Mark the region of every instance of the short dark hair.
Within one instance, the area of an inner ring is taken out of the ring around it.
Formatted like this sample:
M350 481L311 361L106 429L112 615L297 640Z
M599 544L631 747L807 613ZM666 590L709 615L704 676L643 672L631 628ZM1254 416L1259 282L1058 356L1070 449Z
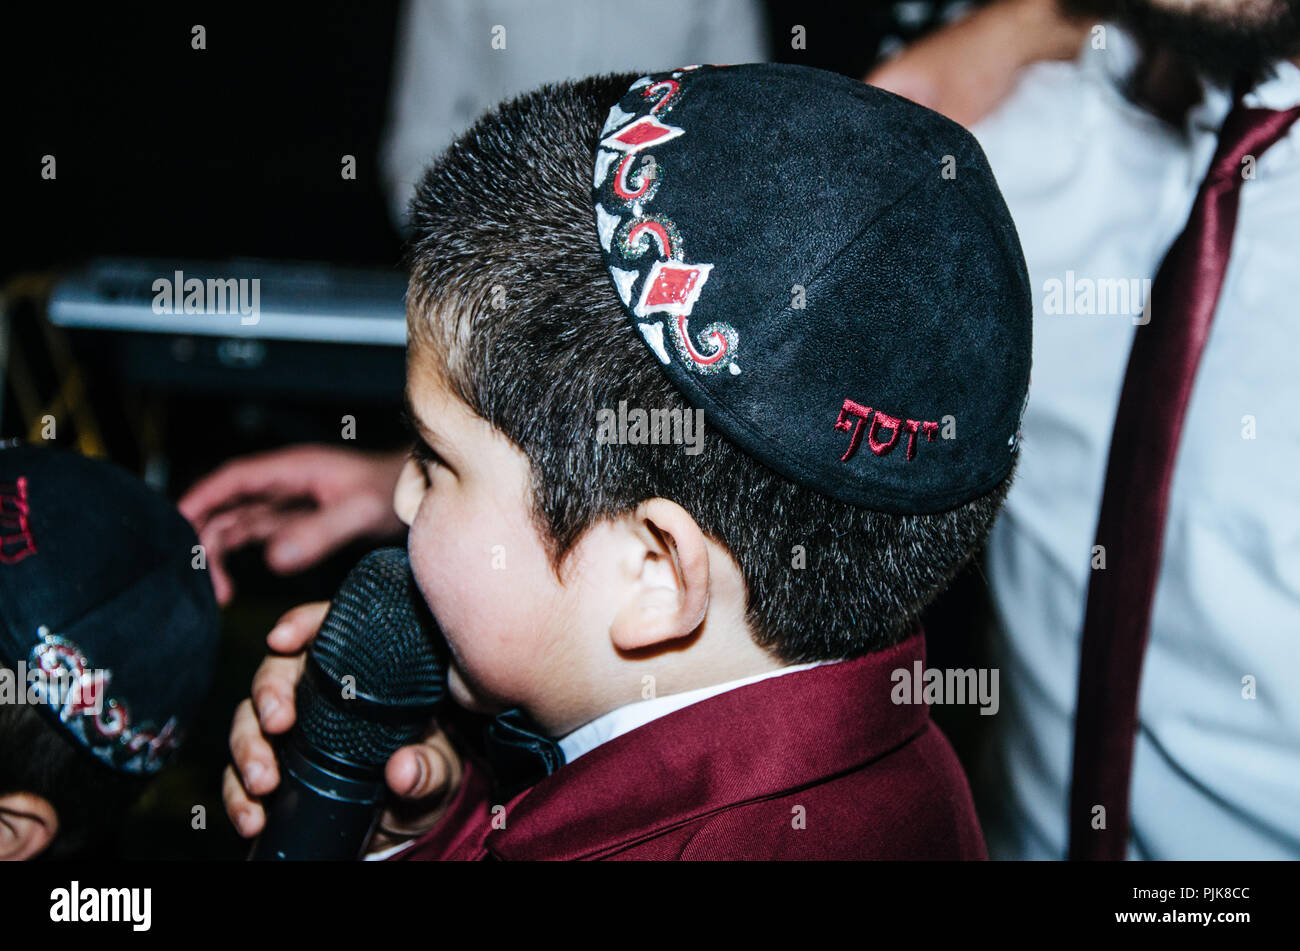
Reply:
M22 791L44 798L58 815L58 832L39 859L95 858L114 858L124 818L148 784L148 778L120 772L102 763L30 704L0 704L0 796ZM13 668L0 662L0 670L16 678ZM17 683L17 689L24 690L26 685Z
M611 105L623 96L637 74L614 74L548 86L500 105L463 134L426 172L412 201L408 321L412 348L432 358L454 394L518 446L530 461L534 515L558 573L565 556L589 526L631 512L644 500L661 496L679 503L736 561L747 585L747 618L756 642L786 663L856 657L894 645L911 633L918 614L969 559L988 533L1008 489L1010 477L988 493L946 513L893 516L841 502L780 476L707 427L702 451L694 455L663 445L605 445L595 439L597 411L619 405L684 412L688 406L633 329L621 308L600 252L590 191L596 142ZM807 567L797 567L800 545Z

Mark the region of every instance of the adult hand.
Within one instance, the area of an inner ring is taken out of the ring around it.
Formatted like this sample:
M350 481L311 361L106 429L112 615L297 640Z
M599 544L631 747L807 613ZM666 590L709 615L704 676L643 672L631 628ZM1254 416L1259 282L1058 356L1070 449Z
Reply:
M275 755L268 737L288 732L295 721L295 687L304 667L307 646L316 635L329 607L327 602L317 602L294 607L281 618L266 640L273 653L262 662L252 682L252 697L238 705L231 726L230 743L233 765L227 766L223 778L222 793L225 810L241 836L251 838L261 833L265 824L265 812L259 800L277 789L280 778ZM444 813L453 792L458 788L463 774L462 760L445 734L433 723L423 742L398 749L385 765L385 780L389 788L401 801L381 814L378 830L370 842L371 853L418 836L433 826Z
M382 538L399 533L405 528L393 511L392 496L407 453L370 453L324 446L304 445L237 459L226 464L194 485L179 502L180 511L192 524L204 549L218 602L224 606L233 595L233 586L223 562L228 553L251 543L266 542L266 563L281 575L303 570L356 538Z
M1041 60L1074 58L1090 27L1088 22L1067 17L1059 9L1055 0L999 0L921 39L867 75L865 81L927 106L968 127L993 110L1013 89L1021 68Z

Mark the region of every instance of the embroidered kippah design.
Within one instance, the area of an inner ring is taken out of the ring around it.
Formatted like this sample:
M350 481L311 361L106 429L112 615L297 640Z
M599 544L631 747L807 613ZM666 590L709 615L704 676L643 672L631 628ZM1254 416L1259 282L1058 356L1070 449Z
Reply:
M147 723L134 723L126 701L106 694L112 676L110 671L96 671L78 645L42 626L28 659L31 672L38 676L35 682L39 699L51 707L62 723L97 757L114 768L129 772L150 774L158 771L176 748L180 737L177 718L173 716L159 729ZM48 678L56 685L62 683L72 688L65 691L56 689Z
M684 237L668 215L647 211L664 178L663 164L648 150L685 134L686 130L661 119L684 97L683 75L699 66L687 66L673 72L670 78L654 81L644 76L631 86L631 92L639 89L644 111L628 112L616 104L611 108L595 160L594 188L599 189L612 174L613 211L600 202L596 203L597 229L603 249L627 267L610 264L610 272L624 304L637 315L640 333L663 364L671 362L664 340L665 330L680 361L686 368L702 374L741 373L736 358L740 335L728 322L712 321L694 338L688 322L708 279L713 264L687 262Z

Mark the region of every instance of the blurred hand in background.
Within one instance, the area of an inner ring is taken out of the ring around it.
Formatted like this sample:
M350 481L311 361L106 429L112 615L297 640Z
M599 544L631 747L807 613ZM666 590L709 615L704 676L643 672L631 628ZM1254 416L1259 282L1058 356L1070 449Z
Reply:
M264 543L266 564L277 573L288 574L304 570L350 542L364 538L379 540L402 533L406 529L393 511L393 493L408 452L370 453L324 446L303 445L232 460L193 486L179 502L179 509L192 524L204 548L218 603L227 605L235 590L223 562L229 553L250 544Z
M1040 60L1073 58L1087 35L1090 23L1065 16L1059 9L1055 0L999 0L917 41L866 75L865 80L941 113L968 127L992 111L1014 88L1020 69Z

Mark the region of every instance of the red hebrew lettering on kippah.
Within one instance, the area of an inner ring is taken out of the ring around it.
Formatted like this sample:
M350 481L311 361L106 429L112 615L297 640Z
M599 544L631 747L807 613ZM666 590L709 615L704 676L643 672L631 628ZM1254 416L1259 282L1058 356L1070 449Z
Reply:
M846 461L854 455L860 443L863 422L871 417L873 411L871 407L864 407L849 399L845 399L834 426L836 430L847 431L852 430L849 446L845 454L841 457L841 461ZM857 417L856 422L851 423L846 414Z
M921 424L918 420L907 419L904 424L909 433L908 444L906 454L906 459L910 461L915 457L917 434Z
M29 518L30 508L28 498L26 477L19 477L15 484L0 484L0 564L14 564L37 552L37 545L30 531Z
M904 422L909 434L908 446L905 458L910 461L916 456L916 446L918 429L926 433L927 441L933 442L938 428L937 422L919 421L909 419Z
M877 456L883 456L891 452L898 440L901 428L901 423L899 419L885 414L877 410L868 430L868 442L871 449ZM888 428L892 430L892 434L888 442L881 442L875 437L880 428Z
M864 421L870 421L867 431L868 444L874 454L882 457L889 454L897 444L901 433L905 429L909 434L905 457L909 462L915 458L918 432L924 432L928 441L933 442L938 429L938 422L899 419L880 411L857 403L846 398L834 424L835 429L851 433L849 445L840 461L847 461L856 453L861 441ZM876 435L883 429L891 430L892 434L887 441L881 441Z

